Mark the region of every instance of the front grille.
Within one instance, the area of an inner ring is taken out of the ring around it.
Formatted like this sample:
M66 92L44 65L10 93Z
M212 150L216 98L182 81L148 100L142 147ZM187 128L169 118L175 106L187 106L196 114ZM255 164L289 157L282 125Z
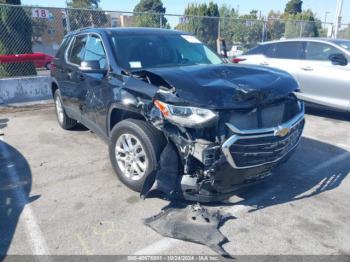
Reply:
M234 144L230 146L229 150L235 163L237 167L243 167L261 165L261 164L273 162L281 158L294 148L298 142L302 133L304 122L304 120L297 125L291 129L290 133L284 137L272 136L253 138L255 137L240 137Z
M290 128L289 133L283 136L278 136L275 132L279 130L278 128L266 129L248 130L244 132L240 131L242 133L236 133L227 140L222 147L222 149L229 163L235 168L247 168L254 167L277 162L284 157L295 148L299 141L304 127L303 110L299 115L295 116L292 120L284 125ZM231 125L230 129L232 129Z

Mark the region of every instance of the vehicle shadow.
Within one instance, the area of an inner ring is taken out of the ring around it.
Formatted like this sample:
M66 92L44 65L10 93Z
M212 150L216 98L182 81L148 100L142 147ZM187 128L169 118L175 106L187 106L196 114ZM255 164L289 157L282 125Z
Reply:
M77 123L77 125L73 128L68 131L75 132L88 131L89 129L82 124L81 123Z
M243 200L233 203L252 207L249 212L257 211L271 206L284 204L303 199L312 197L321 193L335 189L339 186L350 171L350 152L344 149L309 138L303 138L299 147L289 161L274 171L275 175L263 182L246 188L236 195Z
M306 114L322 117L327 118L329 118L342 121L350 121L350 113L348 112L343 112L333 111L326 108L322 108L316 107L312 106L314 107L306 107Z
M7 253L11 243L21 214L26 204L36 200L40 196L35 196L29 197L32 183L32 177L30 167L24 156L19 151L0 139L0 233L0 261L3 260Z

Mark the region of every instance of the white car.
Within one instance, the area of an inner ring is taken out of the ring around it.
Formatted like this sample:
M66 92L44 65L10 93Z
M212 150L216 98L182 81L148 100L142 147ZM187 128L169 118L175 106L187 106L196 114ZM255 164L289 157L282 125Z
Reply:
M239 45L233 45L229 51L227 53L228 57L234 57L239 56L243 54L243 47Z
M233 60L237 63L261 65L280 69L288 72L296 79L299 84L301 91L298 95L299 98L307 102L324 106L343 111L350 111L350 40L311 38L306 38L302 39L293 39L268 42L262 43Z

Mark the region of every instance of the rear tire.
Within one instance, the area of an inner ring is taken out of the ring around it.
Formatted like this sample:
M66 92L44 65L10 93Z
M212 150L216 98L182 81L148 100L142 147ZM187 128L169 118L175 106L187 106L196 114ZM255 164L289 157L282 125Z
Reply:
M120 122L114 126L111 132L111 141L109 147L110 160L115 172L120 180L129 188L137 192L141 192L144 183L146 179L152 172L156 170L158 161L165 144L165 139L163 134L149 123L141 120L128 119ZM144 155L144 157L140 157L138 156Z
M69 130L73 128L77 125L77 121L76 120L69 117L68 116L65 111L61 99L59 90L57 89L54 94L55 109L58 122L61 127L66 130Z

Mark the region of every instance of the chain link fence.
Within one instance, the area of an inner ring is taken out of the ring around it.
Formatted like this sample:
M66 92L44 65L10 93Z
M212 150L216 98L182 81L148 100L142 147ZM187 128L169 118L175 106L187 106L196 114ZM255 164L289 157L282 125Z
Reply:
M333 24L310 21L283 20L262 18L254 19L235 19L228 17L207 17L166 14L139 13L112 11L85 9L53 8L46 7L5 5L0 4L0 78L4 78L20 76L47 75L49 66L65 34L71 31L86 27L136 27L140 26L177 29L193 33L203 42L215 51L218 38L224 38L226 42L229 56L235 56L250 48L254 47L257 43L284 38L305 37L326 37ZM350 25L343 24L338 37L350 38Z

